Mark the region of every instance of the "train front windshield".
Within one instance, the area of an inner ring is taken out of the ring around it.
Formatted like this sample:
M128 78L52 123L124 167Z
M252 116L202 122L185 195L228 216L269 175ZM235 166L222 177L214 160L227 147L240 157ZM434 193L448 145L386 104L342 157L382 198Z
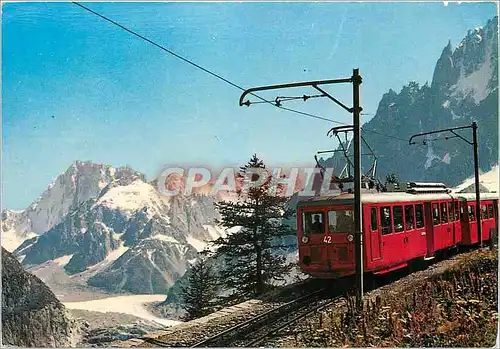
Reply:
M329 210L328 213L328 234L339 233L354 233L354 225L353 210Z
M312 211L308 212L303 212L302 223L303 221L303 234L306 235L346 233L354 233L354 226L353 211L344 209L331 209L325 212L321 211L316 212Z

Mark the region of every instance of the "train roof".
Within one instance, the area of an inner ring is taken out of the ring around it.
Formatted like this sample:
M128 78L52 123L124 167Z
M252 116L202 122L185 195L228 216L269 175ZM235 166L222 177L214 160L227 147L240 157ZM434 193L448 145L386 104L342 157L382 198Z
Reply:
M475 201L475 193L438 193L412 194L404 192L374 192L363 193L362 191L361 198L362 203L383 203L406 202L414 202L431 201L455 199L464 199L468 201ZM348 193L340 193L342 194L331 196L318 196L299 201L298 207L322 205L329 205L333 204L338 205L352 205L354 201L354 194ZM500 198L498 193L480 193L481 200L491 200Z

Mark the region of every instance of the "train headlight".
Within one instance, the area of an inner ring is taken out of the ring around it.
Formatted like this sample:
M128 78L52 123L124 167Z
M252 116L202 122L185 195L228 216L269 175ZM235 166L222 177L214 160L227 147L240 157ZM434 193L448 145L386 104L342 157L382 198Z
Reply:
M303 236L301 240L303 244L304 243L308 243L309 242L309 238L307 236Z
M353 234L349 234L347 237L347 239L349 242L353 242L354 240L354 235Z

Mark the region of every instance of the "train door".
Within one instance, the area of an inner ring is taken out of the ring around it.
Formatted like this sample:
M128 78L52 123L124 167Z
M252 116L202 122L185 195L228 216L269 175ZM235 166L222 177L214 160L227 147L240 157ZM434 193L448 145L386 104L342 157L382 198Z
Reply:
M470 243L474 244L479 242L479 241L476 218L475 202L469 202L467 205L467 210L466 214L468 215L469 227L470 239Z
M441 248L445 248L450 247L454 245L454 239L453 222L450 217L449 206L448 207L449 202L440 202L440 214L441 232L440 241L439 243Z
M457 245L461 243L462 239L462 234L461 223L460 214L459 201L455 200L453 202L449 203L449 209L450 219L453 218L453 239L454 245Z
M432 202L431 212L432 214L432 228L434 232L433 240L433 244L434 250L440 250L443 246L443 236L445 235L445 231L446 227L441 224L441 220L440 203L438 202Z
M490 237L490 221L488 217L488 215L487 206L488 202L481 201L481 216L482 236L482 241L488 241Z
M382 259L381 239L379 227L380 225L380 221L377 207L369 207L370 221L369 226L368 224L369 235L371 262L374 262Z
M430 202L425 202L424 205L424 212L425 222L427 247L426 256L429 258L433 256L435 251L434 242L434 235L435 233L433 221L433 216L432 207Z
M405 258L404 240L404 229L402 223L403 217L402 206L393 206L396 208L395 212L391 206L383 206L379 208L380 218L380 227L379 229L382 241L382 252L384 264L388 266L399 262Z
M466 199L461 198L459 202L458 201L460 217L461 243L464 245L468 245L472 244L471 239L468 210L467 203Z
M405 227L405 231L407 255L407 259L411 259L425 255L427 249L426 242L426 235L423 214L423 208L422 204L415 205L411 204L404 206Z

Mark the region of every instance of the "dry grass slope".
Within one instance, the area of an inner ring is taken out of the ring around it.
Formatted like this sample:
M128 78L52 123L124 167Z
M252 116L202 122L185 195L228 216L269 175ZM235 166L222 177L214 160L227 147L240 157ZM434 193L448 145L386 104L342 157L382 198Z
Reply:
M497 331L498 315L497 310L498 260L497 251L474 253L459 265L429 279L417 285L403 294L378 297L374 300L365 302L363 311L359 313L355 310L354 299L348 298L348 309L340 315L323 315L315 325L310 324L309 330L296 339L296 346L315 347L337 347L342 346L361 347L491 347L495 345Z

